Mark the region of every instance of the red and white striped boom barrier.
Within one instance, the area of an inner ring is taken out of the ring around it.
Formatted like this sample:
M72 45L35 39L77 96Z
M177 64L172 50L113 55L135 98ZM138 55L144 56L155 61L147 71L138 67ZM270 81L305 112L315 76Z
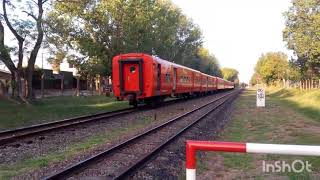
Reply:
M196 141L188 140L186 143L186 180L196 180L196 151L213 151L228 152L251 153L277 154L290 155L297 155L316 156L320 156L320 146L295 145L273 144L267 144L249 143L229 142L207 141Z

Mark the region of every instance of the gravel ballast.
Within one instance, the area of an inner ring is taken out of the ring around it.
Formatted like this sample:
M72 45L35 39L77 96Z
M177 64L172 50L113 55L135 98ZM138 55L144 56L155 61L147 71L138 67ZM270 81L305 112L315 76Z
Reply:
M193 127L182 136L173 142L166 148L146 164L134 174L133 173L129 179L184 179L185 173L185 144L186 140L201 140L212 141L217 137L219 133L230 120L231 116L230 115L233 109L232 104L233 101L229 101L217 110L211 113L204 119ZM198 162L205 158L205 153L201 152L197 152L197 158L200 158Z
M21 143L3 147L0 146L0 165L9 165L31 157L36 157L45 155L54 152L62 153L72 144L84 142L88 138L95 135L106 133L110 131L127 129L128 133L124 132L122 136L118 136L105 144L99 145L87 152L81 152L76 156L68 158L62 162L49 163L49 165L31 172L26 173L22 176L18 176L18 179L27 179L37 177L42 177L43 175L47 175L58 169L62 169L72 163L78 162L94 154L98 153L104 149L127 138L154 126L168 119L182 114L208 102L214 98L221 95L222 93L194 99L165 106L154 109L143 111L115 118L111 120L103 120L98 123L87 124L86 126L80 125L73 127L67 128L63 130L49 133L40 137L26 138ZM149 119L148 124L140 128L130 131L130 128L141 121L145 121L145 119Z

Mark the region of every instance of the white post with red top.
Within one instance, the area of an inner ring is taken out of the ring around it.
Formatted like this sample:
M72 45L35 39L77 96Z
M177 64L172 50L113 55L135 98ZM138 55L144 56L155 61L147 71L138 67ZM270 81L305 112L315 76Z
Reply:
M320 146L293 145L273 144L267 144L249 143L229 142L207 141L194 141L188 140L186 143L186 180L196 180L196 151L213 151L228 152L251 153L279 154L290 155L297 155L316 156L320 156Z

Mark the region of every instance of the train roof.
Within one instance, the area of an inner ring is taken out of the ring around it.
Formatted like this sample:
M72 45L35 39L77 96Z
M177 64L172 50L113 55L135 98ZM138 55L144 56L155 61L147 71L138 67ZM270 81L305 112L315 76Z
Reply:
M177 64L173 62L171 62L167 60L162 59L156 56L152 56L158 61L160 61L164 63L168 63L176 67L184 68L189 70L192 71L202 73L199 71L188 67L178 64Z
M151 56L153 57L158 61L160 61L164 63L169 63L176 67L184 68L194 72L196 72L200 73L205 76L211 77L218 78L224 81L231 82L218 77L206 74L200 71L196 70L193 69L182 65L171 62L167 60L162 59L156 56Z
M167 60L161 59L160 57L153 55L152 56L148 54L142 53L128 53L126 54L121 54L118 56L123 57L127 57L142 56L146 56L151 57L158 61L161 61L163 63L168 63L176 67L178 67L190 70L191 71L201 73L203 75L211 77L217 78L224 81L233 83L230 81L228 81L222 78L206 74L202 72L185 66L171 62Z

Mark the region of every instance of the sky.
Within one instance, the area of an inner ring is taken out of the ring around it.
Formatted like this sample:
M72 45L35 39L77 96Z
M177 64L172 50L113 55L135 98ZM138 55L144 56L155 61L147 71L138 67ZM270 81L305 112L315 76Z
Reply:
M217 57L221 66L234 68L238 70L241 82L249 82L254 71L254 67L259 57L264 53L271 51L281 51L285 53L291 58L292 52L287 49L282 37L282 31L285 26L285 20L283 13L288 10L291 4L291 0L205 0L172 0L174 4L181 8L184 14L193 20L195 24L198 24L203 33L204 42L204 46Z

